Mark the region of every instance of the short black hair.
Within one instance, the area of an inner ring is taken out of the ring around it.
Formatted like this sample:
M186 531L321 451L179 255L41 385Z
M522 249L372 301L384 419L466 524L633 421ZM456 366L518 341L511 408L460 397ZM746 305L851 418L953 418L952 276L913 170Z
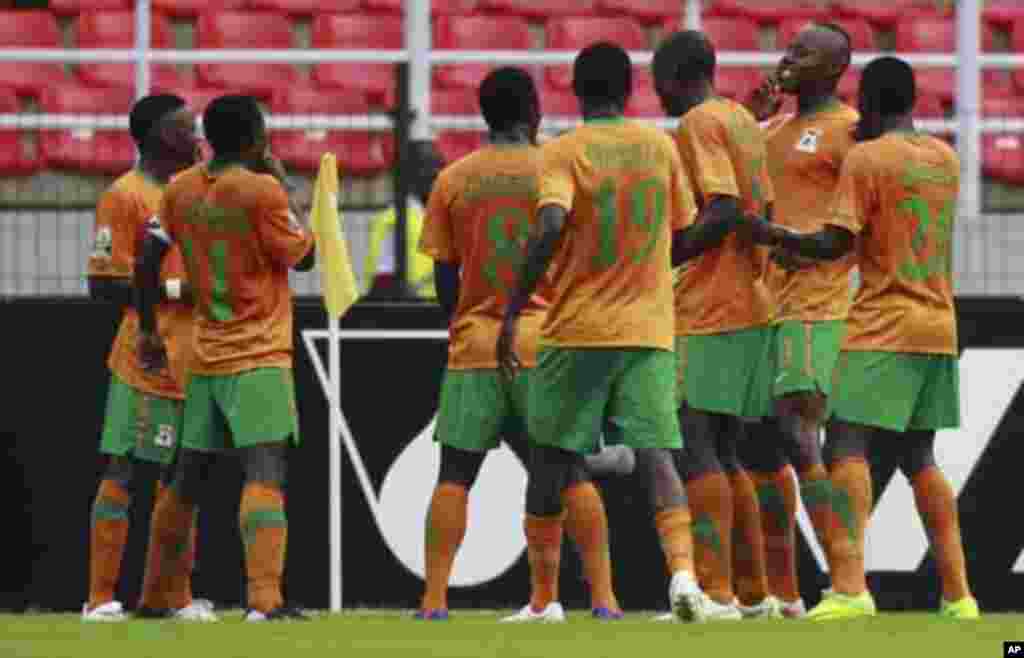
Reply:
M185 107L186 101L179 96L168 94L157 94L146 96L136 102L131 109L129 116L129 130L131 136L141 150L157 124L168 115Z
M883 116L906 114L912 111L916 98L916 84L913 69L906 61L892 56L884 56L871 61L863 70L860 86L860 103L862 108L876 112Z
M533 79L524 69L516 67L501 67L490 72L481 83L478 96L481 112L491 131L504 130L519 124L529 123L539 111L539 99Z
M632 64L628 54L623 48L613 43L604 41L592 44L583 49L575 59L573 67L573 89L576 96L582 101L591 105L610 103L626 103L632 91Z
M844 39L846 55L845 61L846 67L849 67L852 56L853 45L852 38L847 30L837 23L828 21L824 22L817 22L813 24L816 27L830 31L839 35Z
M716 52L710 40L704 33L694 30L686 30L673 33L659 45L652 61L652 69L656 79L666 80L687 81L702 79L713 81L716 64Z
M204 111L203 120L205 137L216 154L221 155L238 154L255 142L265 129L263 114L255 98L247 95L224 95L213 100Z

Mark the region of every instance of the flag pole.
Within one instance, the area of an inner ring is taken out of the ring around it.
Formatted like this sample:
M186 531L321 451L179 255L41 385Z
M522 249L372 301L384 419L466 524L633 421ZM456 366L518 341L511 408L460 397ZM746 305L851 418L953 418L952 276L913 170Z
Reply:
M341 466L342 452L340 442L340 318L328 311L328 375L331 388L329 427L329 532L331 576L330 589L330 610L336 613L342 611L342 560L341 549L342 543Z

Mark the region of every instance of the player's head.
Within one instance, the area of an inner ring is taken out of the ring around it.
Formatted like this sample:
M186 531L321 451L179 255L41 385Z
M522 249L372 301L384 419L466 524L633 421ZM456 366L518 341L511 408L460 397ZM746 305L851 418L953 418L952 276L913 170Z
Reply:
M881 135L887 122L893 118L903 118L911 114L916 100L916 84L913 70L909 64L903 60L895 57L887 56L875 59L864 68L859 88L858 107L861 117L857 130L858 140L874 139Z
M518 129L525 130L530 141L535 141L540 121L539 97L532 77L523 69L516 67L501 67L489 73L480 86L478 95L481 112L491 132L511 132Z
M847 31L838 24L827 23L811 23L797 34L793 41L789 44L777 70L777 78L782 91L789 94L799 95L803 93L816 94L833 92L850 64L852 53L852 41Z
M698 97L704 94L709 84L713 84L716 61L715 49L709 39L702 32L691 30L673 33L660 44L653 58L652 69L655 80L655 86L665 112L670 116L677 117L683 114L698 101Z
M187 108L184 99L171 94L159 94L144 97L134 104L129 114L129 131L143 158L151 162L157 162L170 167L173 171L192 165L197 160L198 144L195 131L194 116Z
M422 203L426 203L435 180L445 164L444 160L431 141L425 140L411 142L410 161L410 179L411 191Z
M264 117L255 98L244 95L225 95L214 99L207 107L203 116L204 131L208 142L214 151L215 157L228 159L255 160L261 158L266 147L266 137Z
M573 69L573 90L585 115L594 110L614 108L622 112L632 92L632 65L628 53L618 45L608 42L598 42L585 47L575 58Z

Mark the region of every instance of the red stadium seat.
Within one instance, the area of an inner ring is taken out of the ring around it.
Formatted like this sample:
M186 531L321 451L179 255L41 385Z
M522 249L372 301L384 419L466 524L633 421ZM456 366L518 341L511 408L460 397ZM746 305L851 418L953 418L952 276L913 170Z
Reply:
M1015 21L1011 37L1011 52L1020 53L1024 52L1024 17ZM1024 67L1017 68L1013 75L1014 82L1020 94L1024 95Z
M515 15L533 20L542 21L557 17L576 16L586 16L594 13L594 0L479 0L479 9L503 15Z
M246 4L246 0L152 0L152 11L163 13L178 18L194 18L206 12L227 11L242 9Z
M0 15L0 48L61 48L61 35L54 15L47 11L2 11ZM67 79L62 65L50 63L20 62L0 63L0 87L12 88L18 95L37 97L43 89L64 83Z
M130 10L135 3L130 0L51 0L48 4L50 10L59 15L72 15L88 11L117 11Z
M580 117L579 102L573 93L562 90L553 89L549 87L542 87L540 90L540 98L542 115L553 117Z
M554 50L576 50L598 41L611 41L628 50L649 50L647 37L639 24L630 18L579 17L551 20L547 27L547 47ZM557 89L572 89L572 70L570 65L560 65L546 68L546 74L549 85ZM633 82L643 84L650 84L648 67L636 67Z
M435 142L435 146L446 163L451 163L473 152L486 144L486 137L484 133L476 131L445 131L438 136Z
M1024 140L1016 133L1006 135L985 135L982 139L982 170L984 174L1002 182L1018 185L1024 185Z
M480 0L431 0L431 10L433 15L449 14L454 15L468 15L474 13ZM382 12L398 14L404 13L404 0L362 0L361 6L365 10L371 12ZM331 8L328 10L333 12L338 10ZM321 11L327 11L327 8L321 8Z
M122 129L64 129L40 131L39 143L41 156L49 168L68 169L111 175L123 173L134 165L136 154L135 145L127 130ZM40 98L42 112L87 115L128 115L134 100L134 89L120 87L101 89L80 86L65 85L46 88Z
M741 0L714 0L706 10L705 15L709 17L745 17L761 23L777 23L784 20L791 19L813 20L827 18L829 11L812 0L766 0L758 2L745 2Z
M1011 27L1017 21L1024 20L1024 4L1019 0L986 0L984 3L983 16L986 21L991 24L998 25L1005 28Z
M39 164L37 159L26 155L23 148L21 131L17 129L5 129L0 129L0 174L10 176L31 174L38 169ZM13 90L5 89L0 89L0 114L18 114L21 110L18 99Z
M679 0L597 0L596 10L602 14L619 15L625 14L642 23L647 24L659 23L668 20L675 21L678 25L683 13L683 2Z
M914 118L927 119L941 119L945 118L945 108L942 102L937 96L925 94L920 94L916 100L913 112Z
M335 13L353 12L358 11L361 5L361 0L332 0L328 3L316 0L247 0L246 8L251 10L274 11L291 15L312 15L316 13L329 11Z
M633 92L627 104L625 113L627 117L660 118L664 116L664 112L660 100L652 86L644 84L634 86Z
M434 45L439 49L486 50L494 49L505 50L528 50L532 41L528 25L524 18L512 16L501 17L493 16L442 16L434 24ZM476 89L492 67L488 64L459 64L438 66L435 73L437 85L448 88L463 88Z
M989 98L987 97L982 100L983 114L984 117L998 118L1017 118L1024 117L1024 97L995 97Z
M709 17L702 21L702 30L712 42L718 51L743 51L758 50L760 45L757 25L749 18L737 17L733 18ZM745 101L749 95L761 81L762 75L757 67L718 66L715 76L715 85L717 93L736 100Z
M330 152L336 155L341 170L346 174L357 176L375 175L388 169L393 162L394 150L392 134L386 133L372 133L361 131L296 131L278 130L272 132L270 137L272 149L276 157L289 166L307 172L318 170L322 154Z
M264 12L254 13L232 12L202 14L197 24L198 48L216 49L221 48L292 49L292 28L288 19L279 14ZM196 65L197 77L202 86L217 88L236 88L263 99L269 98L276 89L292 86L299 82L299 75L294 66L288 64L268 63L249 64L245 63L205 63Z
M132 12L90 12L81 14L77 20L78 44L79 48L131 48L135 43L135 18ZM83 63L78 68L78 77L84 84L103 87L134 85L135 64ZM155 48L171 48L175 45L172 29L167 17L154 13L151 23L151 45ZM176 87L182 84L181 76L172 64L155 64L150 66L150 85L156 88Z
M325 14L315 17L312 27L312 47L317 48L356 49L402 49L404 42L402 18L396 15L384 14L369 15L361 14L345 15ZM353 63L321 63L313 66L312 77L317 86L327 89L347 89L362 93L372 105L385 106L394 93L394 64Z
M478 105L477 93L473 90L467 89L445 89L433 88L431 92L431 112L436 115L466 115L477 116L480 112Z
M940 18L901 21L896 27L896 50L900 52L954 52L956 48L956 26L952 20ZM918 88L928 93L939 95L944 101L952 101L954 94L955 84L955 70L951 68L918 68L915 73Z
M937 17L934 0L838 0L834 8L841 16L865 19L875 25L887 29L892 29L899 23L909 23L921 17Z
M875 49L874 34L870 24L866 20L860 19L848 19L835 21L849 33L853 49L871 51ZM777 50L784 50L793 40L796 36L810 21L802 19L788 19L780 23L776 40Z
M183 87L160 88L153 89L162 93L169 93L177 95L184 99L191 110L195 113L200 116L210 102L222 95L245 93L240 90L232 89L228 90L204 88L189 86L181 86Z

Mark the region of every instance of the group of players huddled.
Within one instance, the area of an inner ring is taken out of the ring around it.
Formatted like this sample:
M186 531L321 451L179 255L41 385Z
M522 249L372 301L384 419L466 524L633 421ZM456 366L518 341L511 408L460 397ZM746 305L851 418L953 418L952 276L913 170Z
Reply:
M540 102L530 73L510 66L492 70L479 87L480 110L490 130L489 144L442 170L429 197L420 250L434 259L437 297L450 322L450 346L436 432L442 464L426 520L426 584L417 619L446 621L448 578L466 531L468 495L488 451L503 441L519 455L529 472L524 523L533 594L509 622L564 622L558 591L563 531L580 553L595 619L615 620L624 616L614 592L605 508L591 477L625 465L643 478L669 573L670 620L693 622L783 617L828 620L876 615L864 568L865 528L873 501L868 457L884 449L909 480L941 574L943 617L977 619L979 608L969 589L954 494L934 461L935 432L959 424L957 342L950 262L960 163L949 145L914 129L915 78L911 67L893 56L876 59L863 70L857 111L836 99L836 87L851 61L850 37L836 24L811 24L794 38L781 62L745 106L714 95L715 51L703 33L685 30L666 37L651 65L664 110L680 122L673 136L622 117L632 89L632 64L625 50L607 41L586 47L574 60L573 84L584 122L539 146ZM221 96L204 111L204 128L215 155L200 164L188 112L178 98L154 95L137 103L130 125L142 157L100 200L89 284L94 295L126 307L110 362L113 373L101 451L112 456L93 507L90 595L82 619L104 621L126 618L114 595L133 496L148 463L163 465L137 615L215 621L210 604L191 599L190 576L199 493L212 455L234 447L246 474L239 521L245 539L249 621L306 618L280 595L287 525L284 511L285 445L298 439L291 375L291 303L286 272L313 267L314 245L290 208L283 168L267 149L262 115L251 97ZM799 494L828 562L832 583L817 606L807 612L797 583L794 528ZM778 115L783 93L797 97L796 114Z

